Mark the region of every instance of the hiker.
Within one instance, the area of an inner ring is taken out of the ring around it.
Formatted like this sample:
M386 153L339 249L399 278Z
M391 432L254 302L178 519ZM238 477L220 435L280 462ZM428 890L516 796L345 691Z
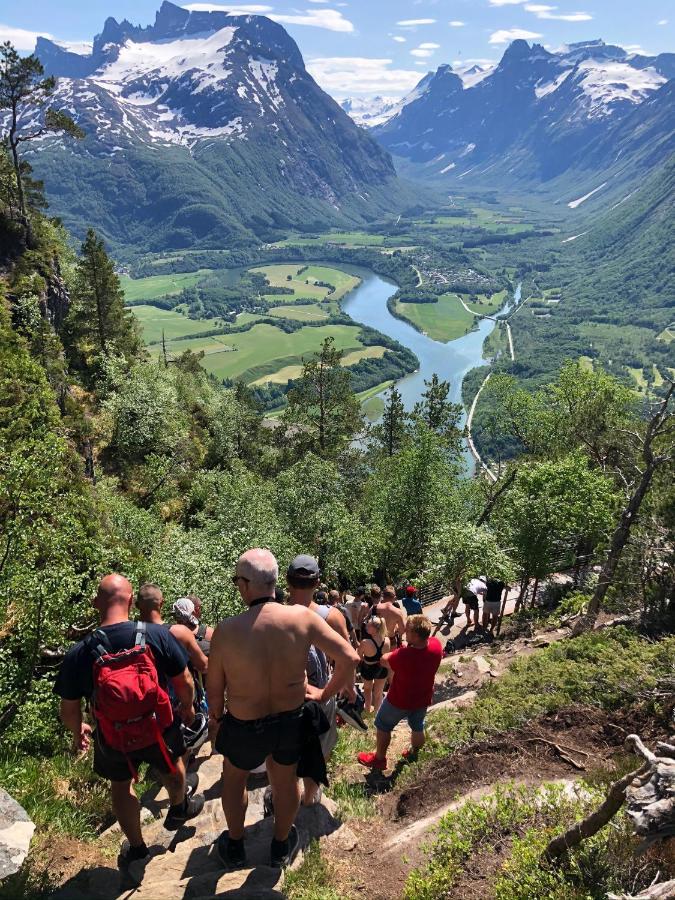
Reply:
M199 597L194 594L179 598L173 605L173 613L177 624L187 627L194 635L197 643L204 656L208 658L210 651L210 644L214 631L213 627L205 625L200 621L202 616L201 601Z
M369 592L368 602L371 608L371 610L375 607L381 602L382 598L382 591L379 585L373 583L370 588L370 594Z
M479 597L484 596L487 590L485 575L480 577L471 579L462 591L461 596L465 609L467 628L473 624L477 630L479 626Z
M387 633L392 648L401 646L403 636L405 632L406 616L405 612L394 604L396 600L396 592L394 587L390 585L383 590L381 602L372 608L372 614L377 615L384 618L387 626Z
M415 755L425 742L424 727L425 716L432 699L435 676L443 656L441 644L436 638L430 636L432 624L424 615L413 615L406 623L406 645L383 656L382 664L392 671L393 675L391 686L378 711L375 720L377 735L376 752L360 752L356 758L364 766L383 772L387 767L386 755L391 739L391 732L405 717L411 730L411 749L404 751L404 759Z
M151 764L160 774L169 796L170 805L164 823L165 829L176 830L199 813L205 804L202 796L187 797L185 771L181 758L185 748L179 721L175 719L167 689L170 685L177 698L179 715L188 726L193 720L194 687L187 666L187 655L168 629L155 624L128 621L134 593L130 582L120 575L112 574L101 579L93 604L100 616L100 625L92 634L69 649L62 664L53 690L61 697L60 714L64 725L73 733L73 750L86 751L92 742L92 729L82 718L82 699L91 700L96 723L93 735L95 773L110 781L113 811L128 842L128 848L120 854L118 865L125 866L148 855L140 825L140 805L132 786L132 778L137 781L137 767L142 761ZM119 694L128 698L128 702L120 707Z
M186 747L183 759L186 768L208 737L208 714L203 678L208 668L208 660L197 642L196 635L185 625L176 623L171 625L164 624L161 613L165 601L160 587L153 583L145 583L139 588L136 599L140 621L155 624L169 630L188 656L188 668L194 684L194 710L195 718L191 726L183 725L183 736ZM176 699L169 689L170 696L175 707Z
M333 589L328 592L328 605L333 608L338 610L344 618L347 631L348 638L353 647L357 645L354 628L350 615L345 604L339 590Z
M345 605L351 620L357 641L362 640L366 632L362 630L364 620L370 609L369 605L366 600L366 594L364 586L359 586L354 590L354 595Z
M504 581L489 578L486 583L486 591L484 596L482 624L484 629L493 634L498 623L501 612L502 599L505 591L508 591L508 586Z
M458 617L457 609L461 595L450 587L449 594L441 599L441 603L444 599L446 602L441 611L439 619L434 628L431 636L435 636L443 627L447 626L450 630L454 623L454 619Z
M212 729L217 731L214 748L223 755L222 803L228 827L215 844L218 855L227 868L245 867L244 826L247 802L247 782L249 773L265 762L274 800L274 835L271 846L271 866L288 866L297 852L300 838L293 823L300 803L297 768L303 754L317 779L325 780L325 765L317 736L322 715L319 703L305 702L308 693L313 701L326 701L352 682L358 654L318 615L301 605L287 606L275 602L275 586L278 575L277 559L267 550L251 549L239 558L233 578L247 610L239 615L225 619L216 628L212 639L207 691ZM334 660L334 672L322 689L306 690L305 672L310 645L314 645ZM227 712L223 717L227 694Z
M331 607L318 605L312 598L321 575L318 562L314 557L304 554L295 557L289 565L286 576L291 604L304 606L311 610L326 622L344 641L348 641L347 631L343 616L338 610ZM307 660L307 680L311 689L322 690L330 678L330 658L319 648L313 646L309 648ZM329 722L329 730L320 737L324 759L328 761L337 742L337 725L338 699L334 694L322 702L324 712ZM348 699L339 704L339 713L344 720L358 728L364 726L360 716L349 701L355 700L354 683L353 678L349 685L345 685L349 695ZM311 779L305 777L302 804L308 806L314 805L319 800L319 785Z
M403 606L407 615L411 615L422 614L423 610L422 606L417 594L417 588L413 585L407 585L404 596L402 600Z
M365 624L366 636L359 644L358 650L361 661L359 670L363 680L363 688L365 699L365 711L369 713L379 708L382 701L385 683L389 673L387 668L381 662L383 655L390 651L390 643L387 633L386 623L383 617L371 616Z

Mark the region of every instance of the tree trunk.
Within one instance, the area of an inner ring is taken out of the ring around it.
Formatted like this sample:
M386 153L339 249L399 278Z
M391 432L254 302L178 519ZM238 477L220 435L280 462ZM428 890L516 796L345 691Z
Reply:
M529 585L529 575L525 574L521 581L519 594L516 603L514 612L518 611L522 608L527 588Z
M536 601L539 584L539 577L535 578L532 596L530 604L531 608L534 608L536 604Z
M477 527L483 525L489 518L497 502L501 496L513 483L518 472L514 467L505 477L498 488L488 501L483 511L476 522Z

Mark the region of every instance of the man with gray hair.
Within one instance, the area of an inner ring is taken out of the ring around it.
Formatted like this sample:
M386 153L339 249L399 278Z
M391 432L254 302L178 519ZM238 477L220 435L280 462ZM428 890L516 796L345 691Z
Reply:
M275 589L278 573L277 561L267 549L251 549L239 558L233 578L247 610L239 615L224 620L216 627L211 646L207 690L212 730L220 720L215 745L216 750L224 755L222 793L223 806L228 828L217 841L217 852L228 869L246 865L244 838L248 774L265 762L272 789L275 815L271 855L272 866L283 867L291 862L299 846L298 834L293 824L300 802L297 767L306 739L304 704L306 693L305 667L310 646L314 644L336 662L333 674L321 692L313 692L313 699L320 701L336 694L351 682L358 658L353 648L316 614L302 606L285 606L275 602ZM227 711L223 717L227 694Z

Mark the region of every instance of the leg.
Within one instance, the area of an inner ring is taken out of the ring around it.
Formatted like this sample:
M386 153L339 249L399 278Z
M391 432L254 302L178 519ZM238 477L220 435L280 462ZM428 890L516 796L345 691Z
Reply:
M382 731L378 729L376 733L376 758L379 760L385 760L391 740L391 732L386 731Z
M363 688L364 692L365 706L365 711L369 713L373 711L373 681L364 679Z
M175 769L175 773L165 772L159 772L162 782L168 793L170 805L173 806L180 805L184 800L186 795L185 772L185 766L182 758L178 758L174 761Z
M482 617L482 625L484 629L487 629L490 623L491 619L491 614L487 612L484 607Z
M320 786L310 778L306 777L302 779L303 781L303 787L302 806L312 806L318 801L319 788Z
M131 779L124 781L111 781L111 790L113 810L123 832L127 838L131 847L140 847L144 843L142 835L140 820L140 804L131 785Z
M383 697L384 687L386 679L378 679L373 682L373 698L374 706L375 710L379 710L382 703Z
M235 767L228 758L224 758L222 786L222 805L228 827L229 837L234 840L241 840L244 835L244 824L248 801L248 797L246 788L249 772Z
M425 734L423 730L421 731L411 731L411 741L412 747L415 752L419 751L425 742Z
M300 803L299 786L297 775L297 763L289 765L283 765L276 763L270 755L267 759L267 771L273 794L274 808L274 838L279 841L284 841L288 838L290 830L298 811Z

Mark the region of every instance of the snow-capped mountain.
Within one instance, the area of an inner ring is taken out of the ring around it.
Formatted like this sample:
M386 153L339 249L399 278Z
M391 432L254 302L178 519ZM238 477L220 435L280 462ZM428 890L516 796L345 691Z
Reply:
M153 25L143 28L109 18L88 52L39 37L35 50L48 74L59 77L54 106L68 111L87 134L81 144L48 137L30 159L37 173L45 179L54 210L79 232L88 221L108 232L122 230L126 241L134 240L133 221L154 222L164 231L161 242L179 246L195 238L223 246L236 235L265 234L271 228L325 221L358 221L372 201L385 207L398 188L390 157L308 74L298 47L281 26L262 16L190 11L164 1Z
M373 97L349 97L339 101L341 108L359 125L366 127L374 127L387 121L393 113L399 102L398 98L378 95Z
M374 131L381 143L397 155L425 164L429 175L457 177L487 173L488 169L523 177L551 178L563 172L582 149L602 136L661 90L675 74L675 54L662 54L656 57L630 56L622 48L595 41L573 44L556 53L518 39L509 46L499 64L491 69L478 67L457 72L446 64L426 76L392 116Z

